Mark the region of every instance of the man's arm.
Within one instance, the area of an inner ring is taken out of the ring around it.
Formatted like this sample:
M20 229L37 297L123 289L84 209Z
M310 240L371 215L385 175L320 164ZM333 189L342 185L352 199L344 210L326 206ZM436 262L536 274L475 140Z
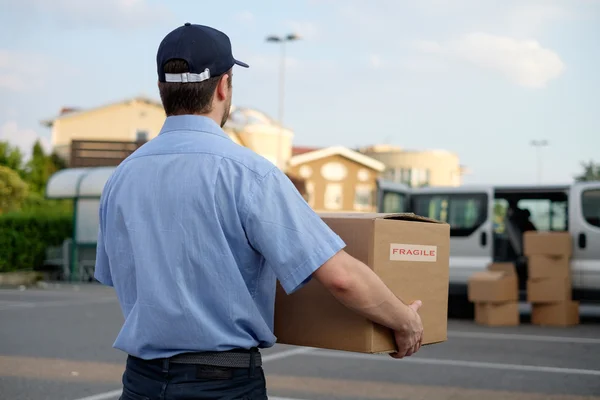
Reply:
M412 317L412 311L401 300L397 298L375 273L367 266L342 250L330 259L312 275L342 303L349 308L363 315L373 321L396 331L403 331L407 329Z
M412 354L420 346L422 334L422 325L417 311L420 303L408 306L401 302L370 268L344 251L345 243L308 205L285 175L277 169L273 169L258 182L249 197L244 214L244 226L250 244L261 253L275 273L285 291L289 294L299 289L312 277L319 280L342 304L371 320L395 331L399 350L395 356L400 357Z
M381 325L394 330L398 348L398 352L391 356L399 358L411 355L419 349L422 341L423 327L417 311L421 304L420 300L408 306L394 295L391 291L373 271L363 263L342 250L322 265L313 275L334 297L348 308Z

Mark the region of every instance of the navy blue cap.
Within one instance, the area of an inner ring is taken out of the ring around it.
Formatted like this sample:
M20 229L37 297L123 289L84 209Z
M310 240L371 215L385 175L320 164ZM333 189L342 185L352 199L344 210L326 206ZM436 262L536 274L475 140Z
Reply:
M199 82L214 76L219 76L231 69L234 64L247 68L248 64L238 61L233 57L230 39L226 34L211 27L194 24L186 23L182 26L177 28L165 36L159 46L157 54L157 66L159 81L164 82ZM189 66L189 73L165 74L164 65L169 61L175 59L181 59L186 61Z

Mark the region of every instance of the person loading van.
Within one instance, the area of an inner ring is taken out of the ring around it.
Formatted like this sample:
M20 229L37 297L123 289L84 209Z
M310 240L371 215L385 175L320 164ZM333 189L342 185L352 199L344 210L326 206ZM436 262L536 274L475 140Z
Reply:
M298 290L313 277L323 284L341 303L364 316L395 331L398 351L393 357L400 358L414 354L421 346L423 328L418 312L421 301L405 306L368 267L344 251L345 244L308 205L285 174L267 160L248 149L234 143L222 129L228 117L232 99L232 66L249 66L233 58L229 37L210 27L187 23L169 33L160 44L157 55L158 87L167 117L158 136L141 147L118 166L105 185L100 202L95 278L102 283L115 288L125 319L113 346L128 354L123 380L123 399L266 399L266 385L259 348L274 346L273 321L277 279L288 294Z

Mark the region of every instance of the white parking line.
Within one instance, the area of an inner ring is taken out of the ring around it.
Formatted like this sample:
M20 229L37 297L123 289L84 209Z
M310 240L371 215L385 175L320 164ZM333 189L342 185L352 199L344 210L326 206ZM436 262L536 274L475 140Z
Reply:
M265 363L290 357L296 355L309 353L314 351L314 349L310 348L299 347L281 351L263 356L262 359L263 363ZM104 400L115 399L122 394L122 389L98 394L82 398L81 398L75 400ZM296 399L276 397L272 397L268 397L272 400L307 400L305 399Z
M388 356L378 355L372 355L355 353L337 352L324 350L310 352L307 356L314 357L325 357L338 358L357 359L377 361L403 363L463 367L478 368L532 372L558 373L563 374L600 376L600 370L579 369L528 365L509 364L473 361L426 358L419 358L413 357L400 360L396 360Z
M33 309L57 306L69 306L82 305L101 304L108 303L117 302L117 299L112 297L102 297L97 299L65 300L48 301L40 302L13 302L13 304L0 304L0 311L10 310L17 309Z
M456 331L448 331L448 337L466 338L473 339L483 339L506 340L537 341L535 342L552 342L576 344L600 344L600 339L592 338L571 337L559 336L537 335L521 334L496 333Z
M263 356L262 359L263 363L268 362L290 357L296 355L309 353L315 351L315 349L309 348L299 347L301 348L295 348L274 353Z
M116 390L108 392L107 392L94 395L78 399L76 400L102 400L115 399L119 397L122 393L122 390Z
M118 397L122 394L122 390L115 390L113 391L99 394L83 398L77 399L78 400L113 400L118 399ZM285 398L281 397L277 397L269 396L269 400L307 400L305 399Z

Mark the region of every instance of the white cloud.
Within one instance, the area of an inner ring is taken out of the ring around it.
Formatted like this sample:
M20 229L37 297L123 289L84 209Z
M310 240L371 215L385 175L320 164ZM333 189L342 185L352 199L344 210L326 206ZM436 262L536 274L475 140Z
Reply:
M40 66L47 65L43 57L36 54L17 52L0 49L0 91L5 90L16 92L21 92L41 87L44 83L44 69Z
M15 92L28 92L43 88L52 76L55 78L64 74L78 74L77 70L71 66L55 60L52 57L36 53L15 51L0 49L0 93L4 90Z
M13 121L9 121L0 126L0 141L8 141L11 145L19 147L26 160L30 157L32 148L35 141L39 139L45 152L50 152L52 147L49 137L39 136L34 130L28 129L23 129L18 126L17 122Z
M565 66L558 54L551 50L543 47L536 40L520 40L504 36L500 36L483 33L471 33L456 40L445 42L419 42L415 45L420 51L438 55L448 58L453 58L469 62L479 67L500 73L510 80L522 86L533 88L541 88L546 86L548 82L559 77L564 72Z
M10 9L14 12L21 12L25 16L35 13L43 14L45 18L53 21L66 28L115 28L125 30L131 30L146 27L150 27L160 22L169 20L173 15L169 8L163 5L156 4L146 0L78 0L20 0L16 2L10 1ZM0 0L3 3L9 3L7 0Z

